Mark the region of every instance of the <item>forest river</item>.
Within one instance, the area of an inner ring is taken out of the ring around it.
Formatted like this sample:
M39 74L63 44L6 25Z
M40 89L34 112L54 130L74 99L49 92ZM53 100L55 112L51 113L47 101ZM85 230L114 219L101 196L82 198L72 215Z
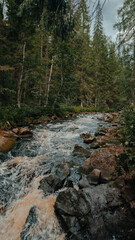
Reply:
M63 230L55 213L54 206L58 193L68 188L75 188L75 191L78 191L78 180L79 182L81 177L77 172L78 167L82 164L86 157L73 153L74 146L77 144L90 151L90 148L88 144L83 143L83 139L79 135L90 132L93 137L97 131L99 126L103 126L108 124L98 119L103 115L101 114L86 114L80 115L75 119L66 120L61 122L50 123L46 125L37 125L33 132L33 137L28 139L22 140L17 142L15 147L5 156L5 162L1 161L0 170L0 240L53 240L76 239L92 239L86 234L87 236L75 238L71 236L67 238ZM46 176L46 178L52 174L57 177L57 166L64 162L69 163L74 162L73 167L70 166L70 179L60 187L57 187L54 192L53 190L43 191L42 186L40 187L42 181ZM112 232L110 240L116 239ZM99 239L108 239L106 238L96 238ZM97 192L100 191L97 186ZM92 189L94 195L95 190ZM100 218L99 220L99 226L100 224Z

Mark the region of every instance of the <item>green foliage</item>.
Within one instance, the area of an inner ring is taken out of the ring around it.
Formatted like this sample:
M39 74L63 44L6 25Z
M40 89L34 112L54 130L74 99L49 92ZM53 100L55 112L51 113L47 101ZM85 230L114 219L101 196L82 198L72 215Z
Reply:
M116 167L115 172L119 174L117 175L122 175L125 171L125 173L129 173L132 172L134 178L134 174L132 170L135 168L135 152L134 148L135 142L135 108L132 106L127 106L123 111L121 115L121 120L122 120L124 125L122 126L121 130L124 138L123 139L123 143L127 145L128 145L128 149L126 150L120 155L119 160Z
M135 157L134 153L130 150L128 150L124 151L119 157L119 160L115 169L115 172L119 174L117 175L122 175L124 170L125 173L129 173L133 168L134 166L135 168Z
M70 112L74 113L100 111L113 111L114 107L122 108L131 94L131 84L127 85L124 83L131 73L131 62L125 61L121 59L121 66L118 55L115 52L115 45L103 34L102 13L100 3L98 4L97 15L95 20L93 41L90 38L90 20L87 0L80 0L76 7L73 0L63 1L45 0L47 1L29 0L6 0L7 8L7 21L3 20L2 11L0 13L0 53L1 51L0 65L4 68L0 68L0 120L5 121L18 122L23 120L26 116L32 118L47 115L51 116L54 114L61 116ZM20 108L20 111L16 106L20 99ZM124 93L125 85L127 90ZM119 74L123 71L123 75Z
M102 12L100 2L98 4L97 15L94 26L94 34L92 44L92 49L93 63L92 67L93 83L93 98L95 105L101 109L114 107L113 106L118 102L119 87L119 83L117 80L116 76L118 75L117 70L118 72L118 64L119 66L117 55L115 52L115 45L109 40L108 42L108 40L104 34L103 29L103 25Z
M124 125L123 132L126 140L130 142L129 143L131 142L135 142L135 108L133 106L129 106L125 108L122 114L122 116L124 121Z
M6 107L1 107L0 110L0 120L2 123L3 124L9 121L12 126L13 124L13 126L21 122L24 122L24 120L26 117L32 119L38 118L42 116L43 115L45 115L45 111L44 107L35 107L31 106L23 105L21 109L19 109L15 106L14 105Z
M123 100L129 104L134 103L135 99L134 97L135 81L135 13L134 15L135 9L135 1L131 0L124 0L123 5L118 11L118 21L115 25L115 28L117 28L119 32L118 34L119 44L119 50L122 60L122 67L120 76L121 78L121 88L122 96Z

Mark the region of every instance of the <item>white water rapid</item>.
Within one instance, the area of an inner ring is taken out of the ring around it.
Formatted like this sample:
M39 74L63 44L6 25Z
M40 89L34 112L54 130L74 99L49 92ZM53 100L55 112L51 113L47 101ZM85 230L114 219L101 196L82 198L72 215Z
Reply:
M53 208L56 198L57 193L52 194L45 196L39 186L40 181L54 169L57 163L67 161L73 161L80 164L84 161L85 157L80 158L72 153L75 143L89 149L89 145L83 143L83 140L79 134L89 132L90 132L93 137L100 124L105 124L98 119L102 114L88 114L86 115L80 115L75 119L54 123L50 123L45 126L39 124L33 131L33 135L32 139L22 140L16 144L15 148L10 152L8 153L6 161L1 161L0 168L0 240L64 240L65 236L59 224Z

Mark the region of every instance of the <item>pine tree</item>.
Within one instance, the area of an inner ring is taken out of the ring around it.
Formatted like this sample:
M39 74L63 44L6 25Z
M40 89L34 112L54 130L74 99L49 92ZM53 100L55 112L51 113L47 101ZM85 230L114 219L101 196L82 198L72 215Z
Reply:
M98 3L96 19L95 18L94 28L94 32L92 45L93 57L93 62L94 60L93 67L94 87L95 91L94 95L95 101L95 106L98 107L104 107L106 104L106 97L105 99L106 94L105 92L107 91L106 86L107 67L107 54L108 56L107 42L106 38L103 33L103 23L102 12L100 4L100 0Z
M0 4L0 57L1 55L0 60L0 105L7 105L9 101L11 101L15 93L14 88L13 90L14 83L13 85L13 80L12 78L14 69L11 63L10 48L10 43L8 39L8 34L9 28L7 24L6 20L4 20L3 11L3 4Z
M24 14L22 17L18 16L18 11L19 7L22 2L22 0L17 1L15 0L7 0L7 14L9 25L9 35L8 37L12 44L11 49L13 52L14 57L15 57L13 62L15 65L16 72L18 72L17 77L16 75L18 81L17 92L17 104L18 108L21 108L22 97L23 89L23 83L25 68L25 62L27 45L29 36L33 34L34 28L34 23L31 16Z
M89 18L87 2L86 0L81 0L77 11L76 16L77 19L75 28L76 34L75 38L76 58L75 56L76 66L76 74L77 84L79 88L79 92L78 99L82 107L90 104L91 102L91 97L92 99L91 92L92 89L91 84L91 78L90 74L91 70L91 58L90 39L90 18Z
M131 60L131 66L132 70L130 80L132 83L131 95L132 97L130 99L132 98L131 103L135 102L135 90L134 92L135 86L135 13L135 1L131 0L125 0L122 7L118 10L118 14L119 20L117 24L115 24L115 26L119 31L119 38L120 44L119 42L120 47L122 47L127 48L127 52L131 51L130 52Z

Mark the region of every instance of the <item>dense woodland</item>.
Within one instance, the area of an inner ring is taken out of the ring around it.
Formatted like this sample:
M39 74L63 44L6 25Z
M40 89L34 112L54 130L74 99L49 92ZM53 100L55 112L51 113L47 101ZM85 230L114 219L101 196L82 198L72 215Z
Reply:
M35 117L48 114L56 114L64 113L72 110L72 106L79 106L80 108L91 109L100 111L105 110L120 110L127 105L133 105L135 100L135 36L135 2L132 0L125 0L122 8L118 10L119 21L115 25L119 32L119 35L116 43L112 42L104 33L103 26L102 4L95 0L94 5L91 0L89 5L87 0L67 0L63 1L59 0L6 0L0 2L0 120L8 120L12 123L15 121L20 121L22 117ZM94 29L90 28L94 21Z

